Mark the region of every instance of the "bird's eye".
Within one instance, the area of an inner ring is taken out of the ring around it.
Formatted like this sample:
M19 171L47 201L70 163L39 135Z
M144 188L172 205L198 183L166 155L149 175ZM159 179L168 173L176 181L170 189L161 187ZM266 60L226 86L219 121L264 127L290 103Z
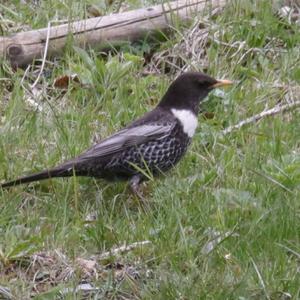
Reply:
M199 81L198 79L198 84L202 86L209 86L210 85L209 82L202 79L200 79Z

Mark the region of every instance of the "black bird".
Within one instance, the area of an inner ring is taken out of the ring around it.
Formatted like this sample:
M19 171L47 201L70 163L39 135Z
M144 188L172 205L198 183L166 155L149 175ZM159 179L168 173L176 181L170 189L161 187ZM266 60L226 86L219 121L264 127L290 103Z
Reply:
M125 179L130 181L130 185L133 191L139 195L139 185L142 181L147 179L147 174L158 175L171 169L184 155L196 130L200 102L205 98L212 89L233 83L228 80L217 80L205 74L196 72L188 72L181 75L171 84L166 93L155 108L120 131L101 141L77 157L52 168L2 184L2 188L44 179L56 177L83 176L89 176L111 180Z

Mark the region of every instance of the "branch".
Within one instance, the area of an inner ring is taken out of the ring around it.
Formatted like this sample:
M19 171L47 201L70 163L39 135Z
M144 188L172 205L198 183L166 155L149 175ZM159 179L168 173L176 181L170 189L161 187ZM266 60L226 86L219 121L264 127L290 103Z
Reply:
M184 21L191 20L192 16L208 8L212 9L216 7L221 7L225 5L226 0L180 0L136 10L78 21L56 26L51 26L50 32L47 38L48 28L39 29L26 32L21 32L9 37L0 37L0 59L6 57L11 63L13 67L18 67L25 66L36 59L41 59L45 51L47 39L50 45L47 51L47 57L62 54L67 43L68 37L71 33L74 40L74 44L79 47L104 48L113 47L125 42L137 40L155 31L164 31L171 28L175 25L178 20Z
M278 105L268 110L266 110L260 113L241 121L237 124L232 126L230 126L222 131L223 136L224 135L228 134L237 129L239 129L244 126L258 121L265 117L272 116L277 114L286 112L299 106L300 106L300 100L284 105Z

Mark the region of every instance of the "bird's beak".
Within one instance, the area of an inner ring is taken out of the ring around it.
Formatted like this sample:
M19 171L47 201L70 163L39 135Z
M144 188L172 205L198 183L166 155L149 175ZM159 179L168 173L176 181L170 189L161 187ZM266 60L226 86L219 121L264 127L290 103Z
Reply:
M228 80L217 80L217 83L214 84L210 87L214 88L221 87L229 85L232 85L233 83L232 81Z

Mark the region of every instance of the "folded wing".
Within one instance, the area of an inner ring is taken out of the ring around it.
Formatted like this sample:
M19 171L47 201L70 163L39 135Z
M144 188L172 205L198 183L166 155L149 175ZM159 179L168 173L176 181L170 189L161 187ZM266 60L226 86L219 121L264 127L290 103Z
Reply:
M103 140L79 156L78 159L83 160L87 159L99 158L109 156L117 153L129 147L133 146L137 146L153 139L157 140L162 139L168 135L173 128L175 124L144 124L136 127L125 129Z

